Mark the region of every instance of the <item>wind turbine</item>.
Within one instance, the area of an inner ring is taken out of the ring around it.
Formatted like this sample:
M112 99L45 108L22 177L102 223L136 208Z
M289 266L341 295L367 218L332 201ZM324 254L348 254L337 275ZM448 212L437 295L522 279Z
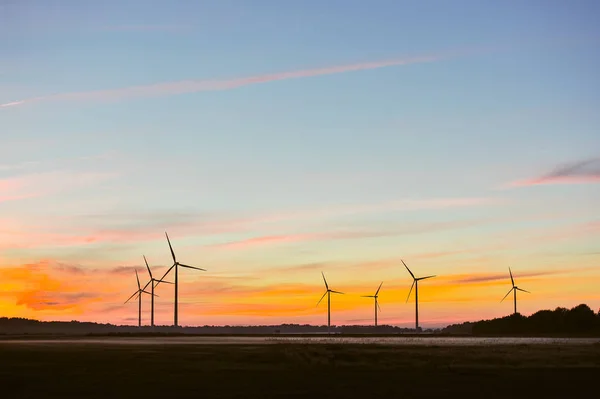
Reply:
M513 290L514 298L514 314L517 314L517 298L516 294L517 290L522 292L531 293L528 291L520 288L516 286L513 277L511 270L509 266L509 271L511 279L512 287L501 301L502 302Z
M375 327L377 327L378 317L378 308L380 311L380 308L378 302L378 294L383 283L384 282L382 282L374 295L367 296L363 296L361 297L370 298L374 298L375 308Z
M158 280L154 278L153 277L151 270L145 257L144 255L143 257L146 265L150 278L149 282L144 286L143 290L145 290L148 285L151 285L151 326L154 327L154 290L157 285L161 282L170 284L174 283L162 280Z
M402 261L402 262L412 277L413 279L413 283L409 292L406 302L409 300L413 287L415 288L415 312L416 310L415 327L416 331L420 330L419 329L419 324L418 301L418 282L421 280L427 279L429 278L436 277L436 275L432 275L424 277L416 278L403 260Z
M332 290L330 289L323 273L322 271L322 276L325 284L326 290L326 291L318 302L317 307L326 295L327 297L327 302L328 308L327 306L328 312L328 332L329 334L330 326L330 318L331 320L330 314L331 308L330 303L331 293L340 294L344 294L344 293L337 291Z
M141 322L142 302L142 295L140 294L145 293L153 296L154 298L154 294L149 292L145 291L146 286L142 289L141 287L137 270L135 270L136 277L138 288L138 290L133 294L125 302L125 304L135 297L137 294L138 302L138 326L141 327Z
M207 271L204 269L187 265L179 263L176 259L176 257L169 239L169 235L165 232L166 237L169 245L170 251L172 255L173 260L173 264L161 278L158 282L157 285L164 279L173 268L175 271L175 280L174 284L175 286L174 301L174 326L177 327L178 325L178 268L179 266L183 267L203 271Z

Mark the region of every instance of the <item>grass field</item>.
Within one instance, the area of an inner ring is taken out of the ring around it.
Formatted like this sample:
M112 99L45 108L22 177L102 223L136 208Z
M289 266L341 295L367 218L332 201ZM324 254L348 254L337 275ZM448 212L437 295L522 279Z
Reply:
M509 398L590 397L591 392L598 392L598 377L600 373L600 345L528 345L461 347L444 347L324 344L222 345L193 345L25 344L4 343L0 342L0 391L5 398L53 398L76 397L80 398L153 397L169 398L182 397L227 398L370 398L383 395L390 398L457 397Z

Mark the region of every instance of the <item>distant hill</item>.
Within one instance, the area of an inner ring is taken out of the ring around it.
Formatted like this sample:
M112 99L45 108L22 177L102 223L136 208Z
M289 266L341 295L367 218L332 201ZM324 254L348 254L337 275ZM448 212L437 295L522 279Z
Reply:
M287 334L322 334L327 332L327 326L301 325L295 324L246 326L199 326L193 327L151 326L127 326L86 322L41 321L22 318L12 318L0 317L0 336L23 335L133 335L138 334L183 335L256 335ZM421 332L451 335L471 335L480 336L493 335L497 336L506 335L563 335L567 336L586 335L600 335L600 313L595 313L584 303L571 309L558 308L554 310L541 310L528 317L519 314L488 320L450 325L440 330L425 330ZM385 325L376 327L360 325L331 326L331 332L337 334L375 334L386 335L415 333L414 329Z
M441 330L442 334L463 335L577 335L600 335L600 313L595 313L587 304L581 304L571 309L558 307L554 310L541 310L527 317L517 313L506 317L451 325Z
M47 322L21 318L5 318L0 318L0 335L60 335L123 334L155 333L162 334L283 334L315 334L327 332L327 326L300 325L296 324L245 326L208 326L186 327L158 326L153 327L147 326L119 326L115 325L73 321L68 322L54 321ZM330 332L340 334L357 334L368 333L387 334L410 333L415 330L385 325L376 327L351 325L349 326L332 326Z

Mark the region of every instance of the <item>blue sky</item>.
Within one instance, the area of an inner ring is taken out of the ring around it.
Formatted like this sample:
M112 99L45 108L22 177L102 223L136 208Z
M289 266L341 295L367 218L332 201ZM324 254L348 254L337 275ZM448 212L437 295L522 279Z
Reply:
M365 262L398 257L479 247L477 260L465 265L451 255L423 267L439 274L504 271L509 261L526 270L547 268L547 253L569 257L597 252L600 164L600 80L600 28L596 25L599 6L595 1L339 1L236 1L5 1L0 3L0 155L0 215L5 243L0 249L0 266L13 267L49 260L83 267L138 266L142 252L153 254L160 265L168 261L161 233L169 228L193 262L213 262L217 269L237 276L242 271L334 262ZM312 271L294 276L294 281L319 284ZM338 279L353 285L358 278L340 266ZM524 240L546 234L555 237L523 247ZM568 262L585 266L597 258L575 257ZM447 305L434 304L438 317L450 312ZM407 63L377 68L369 64L390 61ZM404 271L396 268L384 275L404 279ZM259 243L270 243L256 251L237 249ZM228 251L205 249L218 244L232 244ZM552 172L584 161L569 172ZM531 302L531 309L556 302ZM484 299L470 314L481 314ZM324 75L318 68L337 67ZM286 78L291 71L303 77ZM544 184L531 180L545 176Z

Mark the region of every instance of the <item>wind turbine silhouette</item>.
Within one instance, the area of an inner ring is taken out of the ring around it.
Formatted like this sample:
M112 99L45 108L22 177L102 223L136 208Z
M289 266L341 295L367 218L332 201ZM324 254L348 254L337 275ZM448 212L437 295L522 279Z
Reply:
M327 295L327 299L328 319L328 335L330 332L330 314L331 308L330 303L331 293L340 294L344 294L343 292L335 291L330 289L323 273L322 271L322 276L325 284L326 290L326 291L318 302L316 306L318 306L326 295Z
M138 288L138 290L128 298L125 302L125 304L128 302L137 295L138 297L138 326L141 327L141 323L142 303L142 298L141 294L144 293L154 296L154 294L149 292L145 291L145 286L143 290L141 287L137 270L135 270L136 277Z
M366 296L362 296L362 297L369 298L374 298L375 308L375 320L374 318L375 323L375 327L377 327L378 323L378 308L380 311L380 308L378 302L378 294L380 290L383 283L384 282L382 282L376 292L375 295Z
M517 314L517 298L516 294L517 290L522 292L531 293L528 291L520 288L516 286L515 285L514 279L510 268L509 266L509 271L511 279L512 287L501 301L502 303L511 292L512 291L514 295L514 314Z
M418 301L418 282L421 280L427 279L429 278L436 277L436 275L432 275L424 277L416 278L403 260L401 260L404 265L412 277L413 279L413 283L409 292L406 302L409 300L413 287L415 288L415 312L416 310L415 327L416 331L420 330L419 329L419 324Z
M151 270L149 267L148 263L144 255L143 256L144 260L149 274L150 278L149 282L144 286L143 290L145 290L148 285L151 285L151 326L154 327L154 290L157 285L161 282L169 284L173 284L174 283L162 280L158 280L154 278L153 277Z
M178 325L178 268L179 266L183 267L203 271L207 271L204 269L187 265L179 263L176 259L176 257L169 239L167 232L165 233L173 260L173 264L161 278L158 282L157 285L161 283L171 270L174 269L175 271L175 279L174 286L175 284L174 303L174 326L177 327Z

